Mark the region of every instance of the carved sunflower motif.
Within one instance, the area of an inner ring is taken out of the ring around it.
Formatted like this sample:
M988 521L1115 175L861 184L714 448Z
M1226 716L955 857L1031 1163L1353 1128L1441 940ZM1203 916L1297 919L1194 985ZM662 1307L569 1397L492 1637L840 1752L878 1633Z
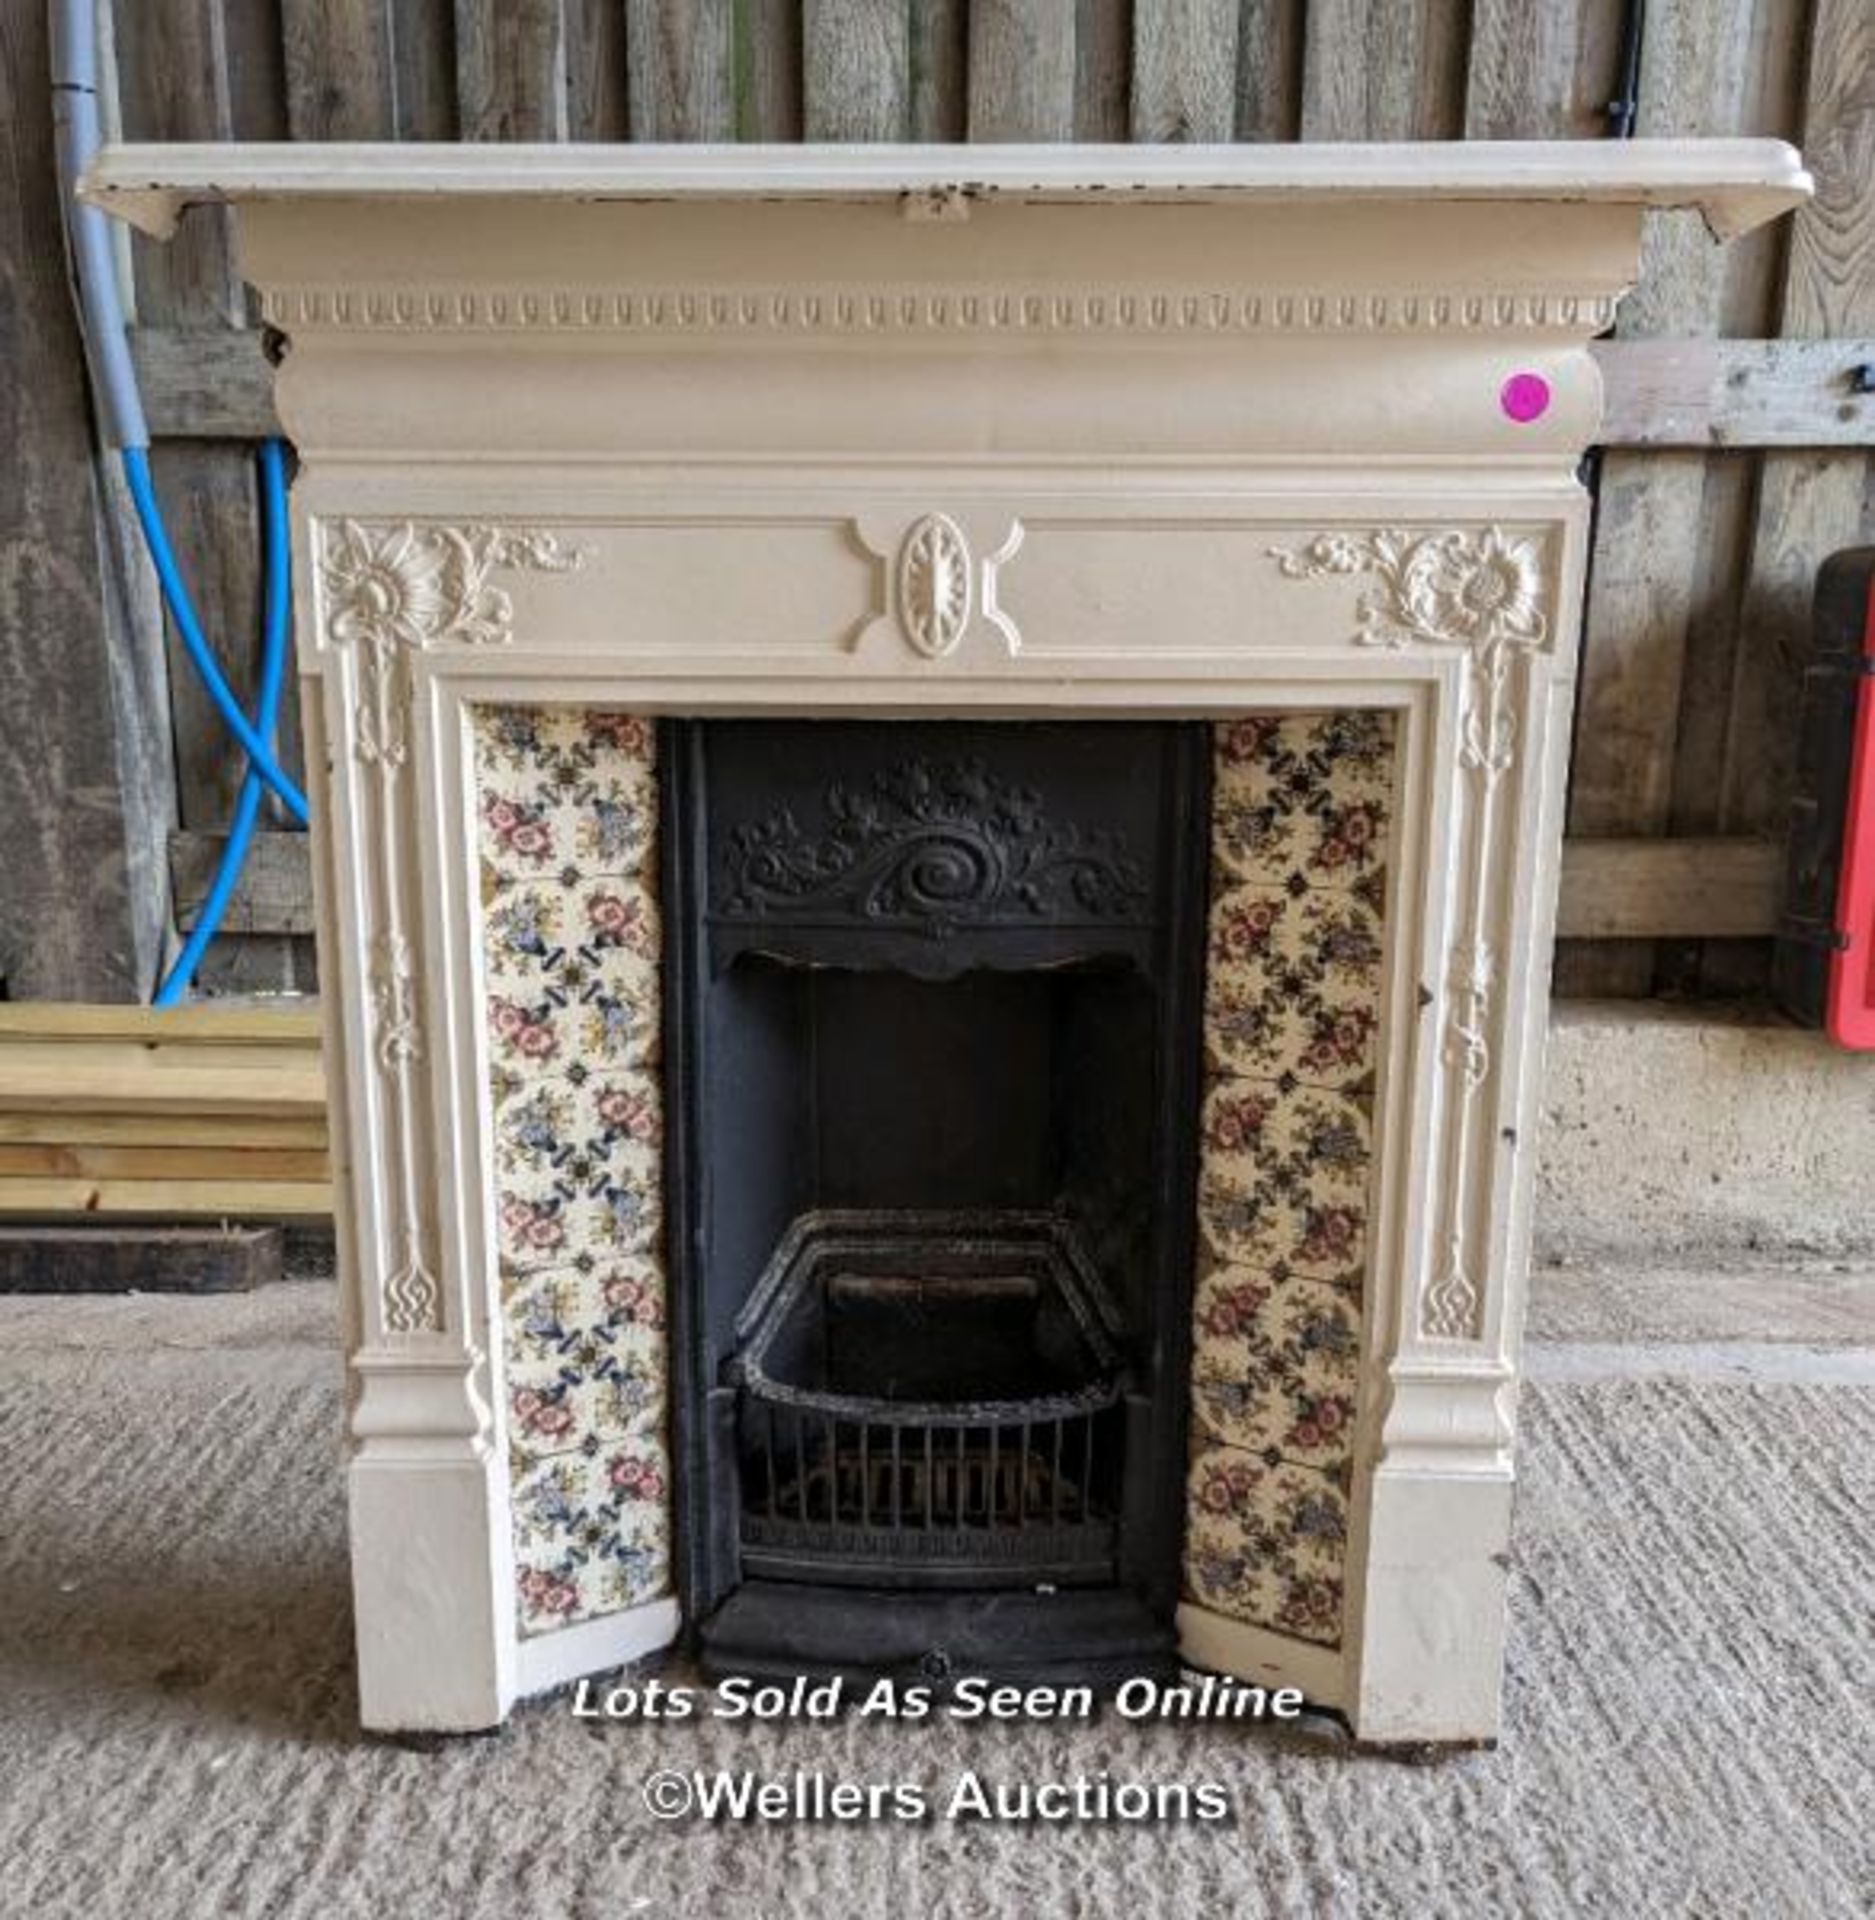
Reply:
M325 582L331 608L327 626L335 643L376 646L389 642L421 647L446 619L446 603L441 585L442 559L438 546L420 539L415 528L405 524L376 532L348 520L325 554Z
M1395 648L1414 642L1460 646L1481 654L1508 644L1535 646L1546 640L1541 542L1509 536L1494 526L1475 533L1462 530L1423 533L1388 528L1361 535L1324 533L1295 548L1271 548L1283 576L1298 580L1368 573L1376 584L1357 603L1358 637L1363 644Z
M472 646L505 644L512 638L514 609L509 595L490 581L495 570L570 571L582 565L583 555L545 532L478 526L462 528L401 523L372 528L348 519L326 537L322 576L328 603L327 632L335 644L425 649L444 642Z
M1412 612L1412 626L1476 647L1507 641L1534 644L1544 637L1545 623L1540 604L1541 576L1534 544L1509 540L1493 527L1476 539L1453 533L1417 545L1402 588Z

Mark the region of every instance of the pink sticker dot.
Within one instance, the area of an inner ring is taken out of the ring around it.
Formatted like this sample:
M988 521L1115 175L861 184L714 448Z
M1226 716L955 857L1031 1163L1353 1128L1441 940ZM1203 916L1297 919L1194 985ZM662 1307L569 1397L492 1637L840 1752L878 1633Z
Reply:
M1532 372L1520 372L1506 379L1500 393L1500 405L1505 415L1513 421L1522 424L1538 419L1547 411L1551 396L1550 384L1541 376Z

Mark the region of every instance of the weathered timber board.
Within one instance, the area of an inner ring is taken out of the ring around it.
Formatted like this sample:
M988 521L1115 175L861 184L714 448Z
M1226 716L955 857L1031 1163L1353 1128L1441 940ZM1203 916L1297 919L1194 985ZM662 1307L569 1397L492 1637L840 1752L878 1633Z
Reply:
M0 1227L0 1294L84 1294L149 1292L214 1293L250 1290L283 1278L283 1234L278 1227L113 1227L25 1226Z

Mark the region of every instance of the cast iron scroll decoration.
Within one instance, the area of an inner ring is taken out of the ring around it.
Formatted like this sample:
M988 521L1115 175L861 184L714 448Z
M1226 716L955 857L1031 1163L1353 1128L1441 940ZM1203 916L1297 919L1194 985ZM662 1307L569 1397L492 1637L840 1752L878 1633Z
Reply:
M810 832L786 806L734 830L728 840L726 906L731 915L803 917L833 913L875 923L910 925L940 939L966 924L1087 918L1116 921L1144 907L1148 888L1122 833L1049 822L1039 793L997 780L978 761L910 759L878 775L866 789L835 781L825 792L823 824Z

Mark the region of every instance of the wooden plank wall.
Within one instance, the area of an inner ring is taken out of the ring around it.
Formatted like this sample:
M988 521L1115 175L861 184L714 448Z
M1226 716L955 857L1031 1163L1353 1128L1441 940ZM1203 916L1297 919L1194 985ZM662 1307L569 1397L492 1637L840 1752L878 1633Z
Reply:
M1875 16L1867 0L1650 0L1638 90L1639 134L1770 133L1802 142L1822 187L1813 210L1721 254L1691 216L1662 216L1650 229L1646 281L1603 350L1610 394L1574 777L1558 985L1564 993L1753 992L1764 983L1809 578L1825 552L1875 538L1868 451L1875 414L1857 386L1875 347ZM802 0L120 0L116 10L122 125L135 138L722 140L1225 140L1604 137L1620 80L1625 0ZM139 348L162 445L159 478L237 685L253 674L253 503L248 454L227 441L265 429L265 375L217 216L197 212L177 246L138 249ZM272 835L213 969L215 984L251 986L307 983L305 860L293 837ZM171 862L182 910L200 896L239 768L184 673L174 674L178 827Z

